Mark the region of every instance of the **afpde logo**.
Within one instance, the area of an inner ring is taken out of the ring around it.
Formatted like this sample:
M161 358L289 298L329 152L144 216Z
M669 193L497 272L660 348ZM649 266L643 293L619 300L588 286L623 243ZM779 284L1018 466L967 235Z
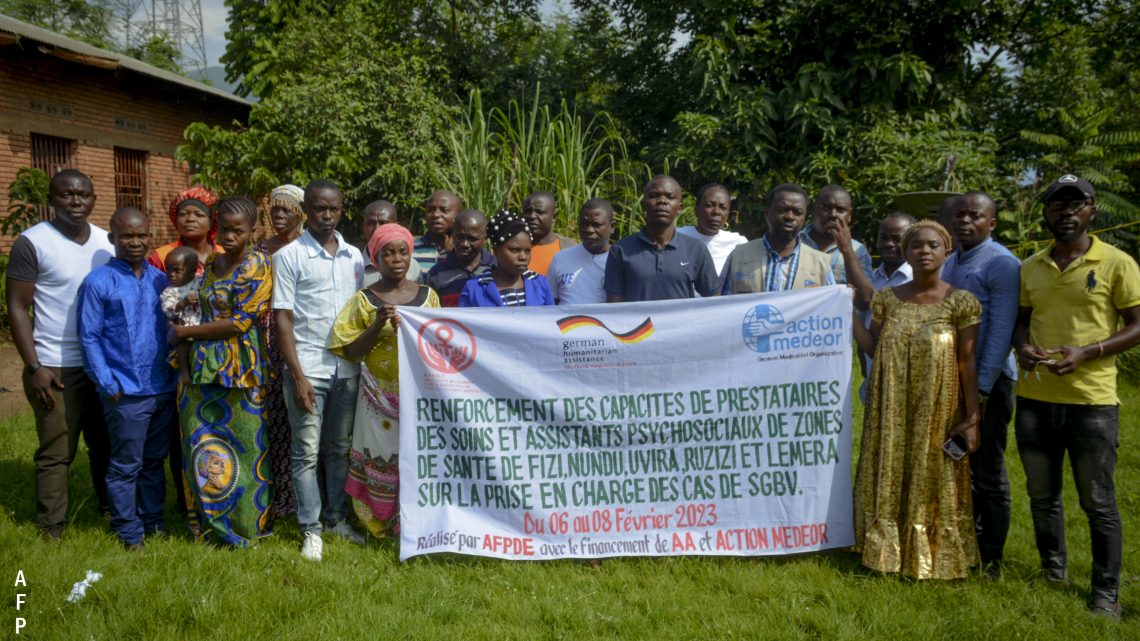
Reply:
M801 349L832 347L840 346L846 339L845 322L841 316L828 317L819 315L813 315L794 321L786 321L778 307L766 304L758 304L746 312L742 322L742 340L748 348L758 353L780 352Z
M417 338L418 352L426 364L436 371L447 374L453 374L464 370L474 362L477 350L475 335L460 322L449 319L433 319L421 326Z

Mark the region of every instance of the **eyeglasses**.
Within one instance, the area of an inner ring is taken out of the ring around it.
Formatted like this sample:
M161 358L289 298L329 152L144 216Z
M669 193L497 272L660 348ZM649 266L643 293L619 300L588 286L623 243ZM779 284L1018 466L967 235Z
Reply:
M1091 201L1086 199L1080 199L1067 201L1057 200L1051 201L1046 204L1047 211L1054 213L1061 213L1069 211L1078 211L1091 204Z

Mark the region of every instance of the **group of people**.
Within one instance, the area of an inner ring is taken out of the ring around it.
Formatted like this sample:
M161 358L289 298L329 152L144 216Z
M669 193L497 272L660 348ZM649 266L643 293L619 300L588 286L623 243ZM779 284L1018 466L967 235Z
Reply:
M1118 421L1114 356L1140 343L1140 272L1133 258L1088 233L1096 213L1095 188L1081 177L1064 175L1044 191L1044 221L1055 242L1023 263L993 239L997 205L980 190L945 199L936 222L892 212L878 226L879 266L851 233L852 197L842 186L826 186L813 197L796 184L777 185L765 197L767 232L754 241L725 229L733 201L726 186L711 183L696 192L696 226L676 228L684 191L672 176L656 176L643 189L644 227L613 243L614 209L605 199L588 199L577 214L580 243L553 232L557 199L541 190L525 198L522 215L466 210L457 194L439 189L423 203L424 234L417 237L399 223L393 203L377 200L363 209L364 253L336 231L345 207L340 187L326 180L274 188L268 203L273 235L254 244L258 210L248 197L220 198L199 186L182 191L169 210L179 239L151 252L149 217L130 206L115 211L108 233L86 221L96 200L92 181L76 170L54 175L49 197L56 216L23 232L12 248L7 277L13 338L26 365L24 380L41 443L36 453L37 523L46 537L59 539L66 521L67 471L81 433L87 442L97 498L125 546L138 549L147 535L164 532L165 460L169 460L177 499L196 535L242 547L269 533L274 519L296 512L305 559L320 560L325 532L363 543L351 519L378 537L398 530L398 307L573 305L719 296L841 285L853 288L855 340L863 355L865 418L856 479L856 549L870 569L920 578L960 579L975 565L997 577L1010 524L1011 497L1003 452L1016 398L1018 442L1045 581L1067 582L1061 491L1063 458L1068 453L1093 542L1092 610L1118 619L1122 536L1113 483Z

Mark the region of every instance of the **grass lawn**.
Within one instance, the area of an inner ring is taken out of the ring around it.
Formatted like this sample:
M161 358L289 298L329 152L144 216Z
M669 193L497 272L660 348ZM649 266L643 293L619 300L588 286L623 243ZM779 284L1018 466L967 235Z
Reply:
M1037 563L1022 470L1010 434L1010 471L1013 484L1014 516L1004 577L995 583L978 577L956 582L917 582L867 573L849 552L762 559L715 558L617 559L595 568L579 562L509 562L454 556L425 557L399 564L395 542L372 542L363 550L341 541L325 542L325 560L318 565L301 560L296 522L279 523L276 534L252 550L230 550L193 544L175 516L167 519L176 535L149 543L143 554L126 553L93 508L85 454L72 466L72 522L61 544L42 543L32 522L35 513L32 458L36 440L30 413L0 422L0 580L5 586L4 638L53 639L187 639L214 640L291 639L572 639L595 638L668 639L1025 639L1029 640L1140 639L1140 438L1131 428L1140 425L1140 390L1125 386L1117 483L1126 536L1123 593L1125 619L1119 624L1095 618L1086 611L1090 565L1088 526L1069 481L1066 496L1072 586L1058 590L1034 582ZM64 601L72 586L91 568L105 575L78 605ZM12 636L17 616L27 619L21 637ZM21 569L28 586L11 587ZM26 603L16 612L16 593L26 593Z

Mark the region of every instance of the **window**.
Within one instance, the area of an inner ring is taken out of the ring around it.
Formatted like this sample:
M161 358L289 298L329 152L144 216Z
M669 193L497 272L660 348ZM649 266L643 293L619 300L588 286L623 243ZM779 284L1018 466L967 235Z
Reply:
M146 180L146 166L147 152L145 151L114 147L114 160L116 207L134 207L144 212L148 211L145 206L146 198L145 188Z
M31 133L30 137L31 145L32 167L43 171L50 177L62 170L75 167L74 154L76 141L43 134ZM38 208L41 220L48 220L54 217L50 206L45 205Z

